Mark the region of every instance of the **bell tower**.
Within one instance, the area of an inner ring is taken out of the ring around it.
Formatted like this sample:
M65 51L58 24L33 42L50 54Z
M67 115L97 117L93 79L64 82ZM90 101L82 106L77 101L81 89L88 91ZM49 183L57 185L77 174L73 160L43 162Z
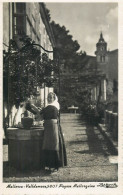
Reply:
M102 31L100 34L100 37L96 45L96 52L95 50L97 64L97 68L101 75L102 74L103 76L101 80L100 79L99 85L96 86L96 90L98 91L98 98L99 96L99 90L101 93L101 97L100 97L101 99L99 100L104 101L106 100L107 86L107 81L106 83L107 79L108 65L108 58L109 52L107 50L107 44L104 39L103 36Z
M101 65L102 63L102 65L108 62L108 57L107 44L104 39L103 36L102 32L101 31L100 36L98 43L96 44L96 48L95 55L96 53L97 63L99 63Z

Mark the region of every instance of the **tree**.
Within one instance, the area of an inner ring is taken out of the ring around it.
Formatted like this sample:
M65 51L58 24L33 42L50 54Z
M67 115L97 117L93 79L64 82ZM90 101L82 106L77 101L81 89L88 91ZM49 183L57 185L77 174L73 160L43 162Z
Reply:
M80 46L76 40L74 42L73 40L71 35L70 35L68 30L66 30L65 26L61 26L53 21L51 24L57 47L56 58L57 59L58 57L59 61L58 60L60 75L57 75L61 77L61 80L65 79L65 74L63 79L62 75L64 71L65 73L68 69L68 72L72 72L73 76L75 72L78 73L76 72L82 71L84 65L82 62L83 60L86 56L86 52L83 53L82 51L78 52ZM58 87L59 89L59 84L60 84L61 92L61 94L59 94L61 98L60 97L60 102L61 104L63 99L65 105L65 101L67 106L67 99L69 99L69 103L74 101L75 103L75 97L73 101L71 100L70 102L70 97L74 96L70 93L69 87L70 89L71 84L70 82L66 82L64 86L64 84L62 82L56 84L55 89L56 91ZM68 87L68 88L66 88L65 87L66 84ZM72 92L74 90L72 89L71 89ZM68 77L67 74L66 77ZM65 96L66 98L66 99L64 98ZM73 94L75 93L74 91Z
M29 37L25 36L21 38L20 39L18 45L15 40L10 40L8 51L9 52L4 52L3 67L3 98L4 104L7 104L8 113L7 120L8 120L11 109L14 105L18 108L21 102L25 101L30 95L34 95L35 97L36 93L37 87L41 87L44 82L45 82L46 86L52 86L54 82L55 78L52 76L52 72L57 69L57 65L52 61L54 60L49 59L46 53L41 54L40 50L35 46L35 42L30 39Z
M47 8L47 14L52 28L56 43L57 47L57 52L55 57L59 59L58 64L59 62L59 72L60 82L56 84L55 89L56 91L58 87L62 88L60 90L60 103L64 106L63 110L67 109L67 106L69 106L73 104L79 106L81 105L81 101L85 103L82 104L85 105L90 102L90 89L97 85L101 80L104 76L101 72L97 70L97 67L96 58L87 55L85 51L79 51L80 47L80 46L77 40L73 41L72 37L73 36L69 34L69 30L67 30L65 26L60 26L60 24L57 24L53 21L51 22L50 12ZM97 103L100 101L101 93L99 93L99 95ZM64 61L64 66L62 66L62 65ZM86 98L85 96L86 93Z
M61 27L58 23L57 25L54 21L52 22L51 23L51 27L52 25L53 32L55 39L57 47L57 54L59 55L60 59L64 60L64 62L65 66L69 66L70 68L73 59L75 58L76 54L76 53L80 47L77 41L76 40L74 41L72 40L72 36L70 35L68 30L66 30L65 26L63 26Z
M36 65L39 63L40 59L40 50L39 50L33 46L30 39L26 37L24 37L23 40L21 38L20 41L21 43L22 41L23 49L21 52L19 49L16 42L14 40L10 40L9 49L5 56L4 57L4 85L8 87L7 94L4 90L4 100L7 100L9 96L9 105L11 109L12 105L16 105L17 108L22 101L23 101L33 93L35 92L33 90L36 85ZM29 45L28 48L24 46ZM4 89L5 91L5 86Z

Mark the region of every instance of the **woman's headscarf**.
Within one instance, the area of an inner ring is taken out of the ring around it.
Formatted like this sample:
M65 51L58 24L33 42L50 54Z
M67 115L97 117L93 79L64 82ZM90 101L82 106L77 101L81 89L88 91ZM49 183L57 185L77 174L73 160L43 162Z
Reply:
M58 99L55 93L52 93L55 95L55 99L52 103L48 103L47 107L49 105L55 106L59 111L60 107L60 106L58 102Z

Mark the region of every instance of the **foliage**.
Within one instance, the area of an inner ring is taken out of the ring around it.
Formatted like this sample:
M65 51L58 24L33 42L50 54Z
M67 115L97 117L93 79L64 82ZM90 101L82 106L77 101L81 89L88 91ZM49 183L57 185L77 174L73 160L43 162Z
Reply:
M34 43L29 37L25 36L25 37L20 38L19 42L19 46L18 46L16 41L12 40L10 40L10 42L8 52L4 53L3 74L4 78L3 80L4 88L3 86L4 100L6 102L8 102L8 97L9 99L9 105L15 105L18 107L19 103L24 101L31 95L36 95L36 89L38 85L40 88L45 81L46 86L52 85L55 79L56 78L51 77L52 72L57 69L57 65L51 60L48 57L46 53L41 54L40 50L38 49L33 45ZM19 48L20 44L21 46L20 50Z
M75 102L77 102L75 95L75 88L73 89L71 89L71 84L70 80L65 80L69 78L68 77L67 75L63 77L62 76L62 72L68 70L68 72L72 72L72 74L76 73L81 72L84 66L84 65L82 62L83 60L86 56L86 52L81 52L83 51L78 52L80 46L76 40L74 42L73 40L71 35L70 35L68 30L66 30L65 26L61 26L53 21L51 24L57 47L57 50L55 54L56 59L58 58L59 60L59 64L60 74L62 82L60 84L61 92L63 92L59 95L61 96L60 101L61 105L62 103L64 100L64 108L62 109L66 109L66 108L69 103L75 105ZM57 82L55 89L55 90L59 87ZM72 100L71 97L74 97ZM63 101L61 100L63 99Z
M67 30L65 26L60 26L60 24L56 24L55 21L51 21L50 11L47 8L45 4L45 10L46 8L47 17L49 21L53 31L53 33L55 40L57 49L56 53L56 57L60 56L59 57L64 63L65 67L68 67L72 69L78 69L79 66L79 69L82 65L81 60L86 56L86 52L78 51L80 48L80 46L77 40L73 40L73 39L72 35L69 34L69 30Z
M77 105L82 110L84 110L86 106L90 104L91 97L90 99L90 88L92 88L98 84L103 76L97 69L96 58L86 55L86 52L79 51L80 47L80 46L77 40L74 41L72 35L69 34L69 30L67 30L65 26L60 26L60 24L56 24L53 20L51 23L50 10L46 9L47 13L53 32L54 35L57 48L55 56L60 59L59 60L59 67L60 71L59 74L60 78L60 82L56 84L55 89L56 92L58 87L59 89L60 87L60 98L61 108L63 108L63 110L67 110L67 107L73 105ZM100 92L98 99L98 104L100 101L101 93Z
M61 96L60 100L62 111L67 111L67 107L71 106L72 105L79 107L79 110L83 112L85 112L85 110L87 106L90 102L91 97L90 94L89 90L88 90L82 86L81 86L77 83L71 83L71 80L68 76L68 80L64 79L64 82L62 82L61 87Z
M45 4L46 3L43 3L46 11L48 21L50 22L51 18L50 14L50 10L48 9L47 8Z
M69 68L71 64L75 58L76 54L77 55L76 51L77 52L80 47L80 46L76 40L74 41L72 40L72 36L70 35L68 30L66 30L65 26L61 26L58 24L56 24L53 20L51 23L51 26L53 30L53 32L55 39L57 47L57 52L58 52L57 54L59 55L60 59L64 60L64 62L65 66L69 66Z

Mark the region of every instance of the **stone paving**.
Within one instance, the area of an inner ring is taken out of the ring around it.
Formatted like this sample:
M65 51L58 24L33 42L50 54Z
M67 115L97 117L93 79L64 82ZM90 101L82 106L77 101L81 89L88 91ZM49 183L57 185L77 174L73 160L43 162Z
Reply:
M118 172L117 157L112 150L98 129L95 127L88 125L81 119L79 114L61 114L61 124L64 135L66 146L67 155L68 163L67 167L63 168L60 168L58 172L50 174L48 171L38 170L40 171L28 171L22 172L18 171L13 168L8 166L7 158L8 154L7 149L8 149L6 144L3 148L4 156L3 154L4 160L4 173L3 182L99 182L118 181Z

